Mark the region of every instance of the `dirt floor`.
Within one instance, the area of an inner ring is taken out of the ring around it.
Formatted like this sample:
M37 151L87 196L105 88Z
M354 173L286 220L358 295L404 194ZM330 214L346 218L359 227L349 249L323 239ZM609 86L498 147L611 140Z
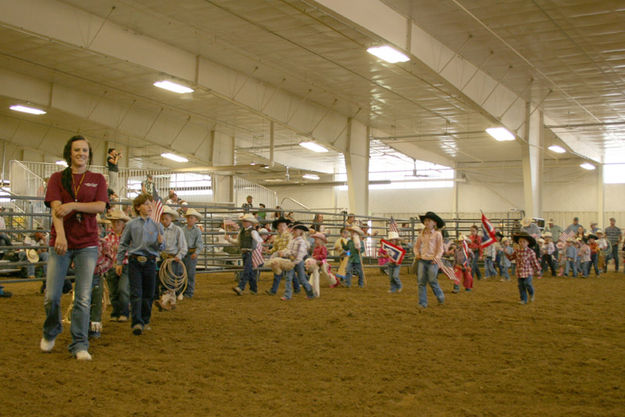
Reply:
M623 335L625 275L612 273L600 278L580 279L547 278L535 281L536 302L519 306L516 281L480 280L472 293L450 294L451 282L441 280L448 301L439 307L429 292L431 308L418 309L416 278L402 270L403 293L387 294L388 280L376 270L368 270L368 288L322 288L321 298L309 302L301 293L286 303L277 296L234 296L232 274L200 275L196 298L183 301L174 312L153 313L152 330L139 337L131 335L130 325L104 321L103 337L91 343L92 362L77 362L68 354L69 326L65 326L51 355L41 353L38 346L44 317L43 300L36 283L7 284L14 297L0 300L0 379L0 416L152 416L156 415L211 416L615 416L625 416L625 339ZM261 291L270 286L270 274L262 274ZM70 298L64 295L64 309Z

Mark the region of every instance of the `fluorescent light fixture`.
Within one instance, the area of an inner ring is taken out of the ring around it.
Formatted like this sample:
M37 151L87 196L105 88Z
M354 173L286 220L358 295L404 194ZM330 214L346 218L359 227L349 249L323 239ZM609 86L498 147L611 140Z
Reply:
M324 152L328 152L328 150L322 146L314 142L309 141L307 142L302 142L298 144L303 147L312 151L320 153Z
M321 178L318 175L314 174L304 174L302 177L302 178L312 180L318 180Z
M56 165L67 167L68 165L66 161L64 160L59 160L54 163L56 164L58 164Z
M160 155L164 158L165 158L178 162L188 162L188 159L178 155L171 153L163 153Z
M153 84L154 86L173 92L181 94L188 93L192 93L194 90L186 86L169 81L165 80L163 81L158 81Z
M384 46L372 47L368 48L367 52L389 63L406 62L410 60L408 56L397 50L389 46L385 45Z
M490 128L486 129L487 133L498 141L511 141L515 140L515 136L509 131L506 128L502 127L493 127L495 128Z
M566 152L567 151L563 148L557 145L552 145L548 147L549 150L553 152L561 154Z
M596 169L595 165L592 164L587 162L583 162L585 163L580 164L580 167L587 170L594 170Z
M9 109L16 111L32 114L37 115L41 115L46 114L46 111L44 111L40 109L35 108L21 105L14 105L9 107L11 108Z

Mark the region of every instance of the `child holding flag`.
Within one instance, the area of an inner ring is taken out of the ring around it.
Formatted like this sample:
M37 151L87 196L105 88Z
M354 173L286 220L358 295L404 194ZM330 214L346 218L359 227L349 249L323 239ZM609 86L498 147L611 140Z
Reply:
M459 286L461 278L466 292L470 292L472 290L473 280L471 272L471 265L473 258L473 252L469 249L468 244L469 239L463 235L459 235L457 243L451 245L448 253L453 254L454 264L454 272L456 279L453 288L452 293L458 293L460 290Z
M437 276L440 260L443 254L443 240L441 232L439 230L446 224L441 218L433 212L427 212L425 215L419 216L421 221L425 227L417 239L413 249L417 263L418 290L419 296L419 305L423 308L427 308L427 284L429 284L437 299L439 304L444 304L445 298L443 292L438 283Z

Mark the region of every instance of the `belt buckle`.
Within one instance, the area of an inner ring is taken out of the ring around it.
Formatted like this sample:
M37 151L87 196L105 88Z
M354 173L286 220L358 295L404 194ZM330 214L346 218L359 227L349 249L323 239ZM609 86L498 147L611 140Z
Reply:
M147 262L148 258L145 256L137 256L136 258L140 263L144 263Z

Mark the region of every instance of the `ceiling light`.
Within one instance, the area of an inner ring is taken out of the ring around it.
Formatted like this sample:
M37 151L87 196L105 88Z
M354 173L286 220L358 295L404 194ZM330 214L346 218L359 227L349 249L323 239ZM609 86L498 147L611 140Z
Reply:
M312 151L320 153L323 152L328 152L328 150L322 146L317 144L318 143L307 141L309 142L302 142L298 144L303 147Z
M511 141L515 140L515 136L509 131L506 128L502 127L494 127L496 128L490 128L486 129L487 133L498 141Z
M178 155L171 153L163 153L160 155L164 158L165 158L178 162L188 162L188 159Z
M301 177L305 179L315 180L319 180L321 178L318 175L314 174L305 174Z
M64 160L59 160L54 163L57 165L67 167L68 165L66 161Z
M181 94L188 93L192 93L194 90L186 86L169 81L165 80L166 81L158 81L153 84L154 86L173 92Z
M548 147L549 150L553 152L561 154L566 152L566 150L560 146L556 145L552 145Z
M41 115L46 114L46 111L39 109L31 107L19 105L10 106L10 109L16 111L32 114L37 115Z
M367 52L389 63L406 62L410 60L408 56L397 50L389 46L385 45L386 46L371 47L367 49Z
M580 164L580 167L587 170L594 170L596 168L595 165L592 164L587 162L583 162L585 163Z

